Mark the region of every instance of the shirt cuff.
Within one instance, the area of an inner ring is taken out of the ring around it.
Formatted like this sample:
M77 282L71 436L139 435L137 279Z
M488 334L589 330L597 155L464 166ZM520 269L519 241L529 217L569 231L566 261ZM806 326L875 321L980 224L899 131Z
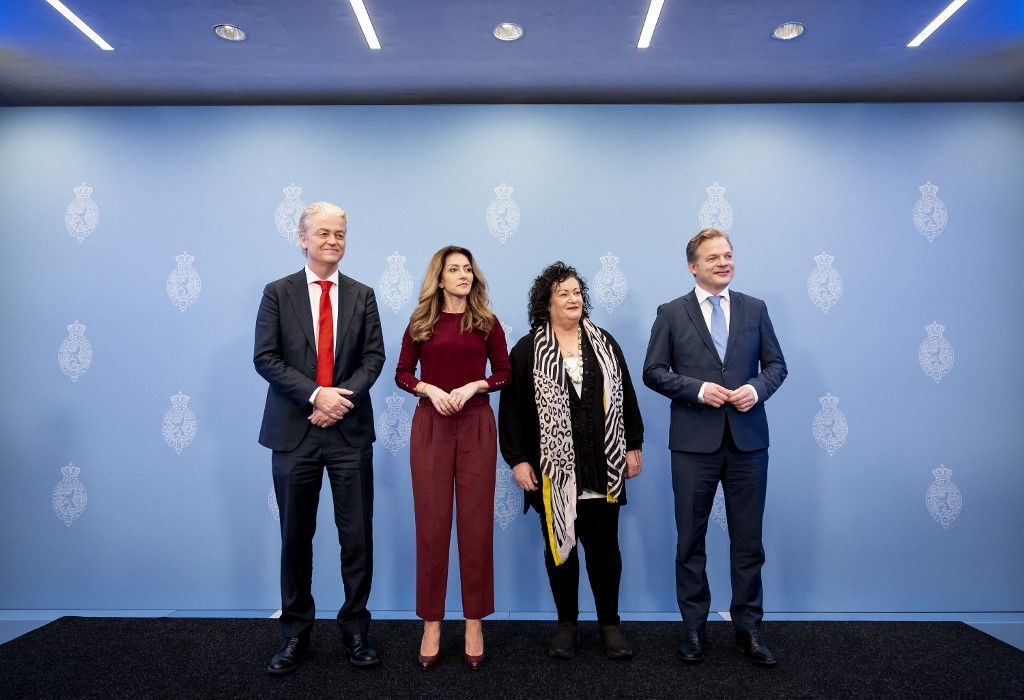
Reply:
M322 387L318 386L316 386L318 387L314 390L309 398L308 402L315 405L315 400L319 392Z
M753 394L755 405L759 400L759 398L755 388L750 384L746 384L742 387L740 388L746 387L750 389L752 394Z
M708 382L703 382L698 392L697 398L699 403L703 404L705 403L704 398L704 392Z

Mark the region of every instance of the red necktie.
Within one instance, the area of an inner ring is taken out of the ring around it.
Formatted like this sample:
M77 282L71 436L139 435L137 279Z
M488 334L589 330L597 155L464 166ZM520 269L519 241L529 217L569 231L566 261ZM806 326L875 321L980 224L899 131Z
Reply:
M319 386L333 386L334 359L333 316L330 292L333 282L327 281L317 281L322 290L319 308L319 327L317 347L317 366L316 381Z

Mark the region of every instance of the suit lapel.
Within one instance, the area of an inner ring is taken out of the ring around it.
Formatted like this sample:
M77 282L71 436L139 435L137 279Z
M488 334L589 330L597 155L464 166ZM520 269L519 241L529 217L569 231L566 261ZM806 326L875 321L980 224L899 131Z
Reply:
M339 273L338 296L337 328L335 340L335 355L336 359L335 368L339 367L337 360L342 344L341 339L345 337L354 315L356 296L353 289L353 280Z
M694 291L683 297L683 304L694 326L707 348L714 357L718 358L718 353L711 336L699 304Z
M733 351L737 344L740 332L743 326L745 306L742 295L738 293L730 291L730 319L726 353L726 359L733 354Z
M305 270L289 277L286 292L293 309L294 315L314 352L316 352L316 344L313 326L312 309L310 303L309 293L306 285Z

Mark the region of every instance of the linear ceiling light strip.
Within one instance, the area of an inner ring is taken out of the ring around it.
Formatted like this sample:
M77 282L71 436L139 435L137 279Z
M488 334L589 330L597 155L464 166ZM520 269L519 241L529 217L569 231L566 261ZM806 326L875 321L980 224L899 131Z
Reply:
M906 46L909 47L918 47L935 31L959 9L968 1L966 0L954 0L928 25Z
M362 0L349 0L364 35L366 41L370 49L375 50L382 49L374 28L364 4Z
M636 48L645 49L649 47L665 0L651 0L651 1L643 27Z
M84 22L73 12L58 0L46 0L46 2L60 13L77 28L89 38L104 51L114 51L113 47L111 46L90 27Z

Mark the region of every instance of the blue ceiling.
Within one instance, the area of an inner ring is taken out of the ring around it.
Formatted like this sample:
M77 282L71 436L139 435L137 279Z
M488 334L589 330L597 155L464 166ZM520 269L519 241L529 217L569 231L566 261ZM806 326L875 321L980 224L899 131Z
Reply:
M635 48L649 0L365 0L384 49L369 51L347 0L174 0L66 0L66 4L116 48L104 53L42 0L0 0L0 105L267 104L606 102L657 102L1016 101L1024 99L1024 0L971 0L917 50L904 46L947 4L948 0L780 0L667 0L650 49ZM804 22L808 31L794 42L778 42L769 35L775 26L790 19ZM495 40L490 31L500 21L515 21L525 28L524 38L511 44ZM215 37L211 26L227 22L244 27L250 38L236 45Z

